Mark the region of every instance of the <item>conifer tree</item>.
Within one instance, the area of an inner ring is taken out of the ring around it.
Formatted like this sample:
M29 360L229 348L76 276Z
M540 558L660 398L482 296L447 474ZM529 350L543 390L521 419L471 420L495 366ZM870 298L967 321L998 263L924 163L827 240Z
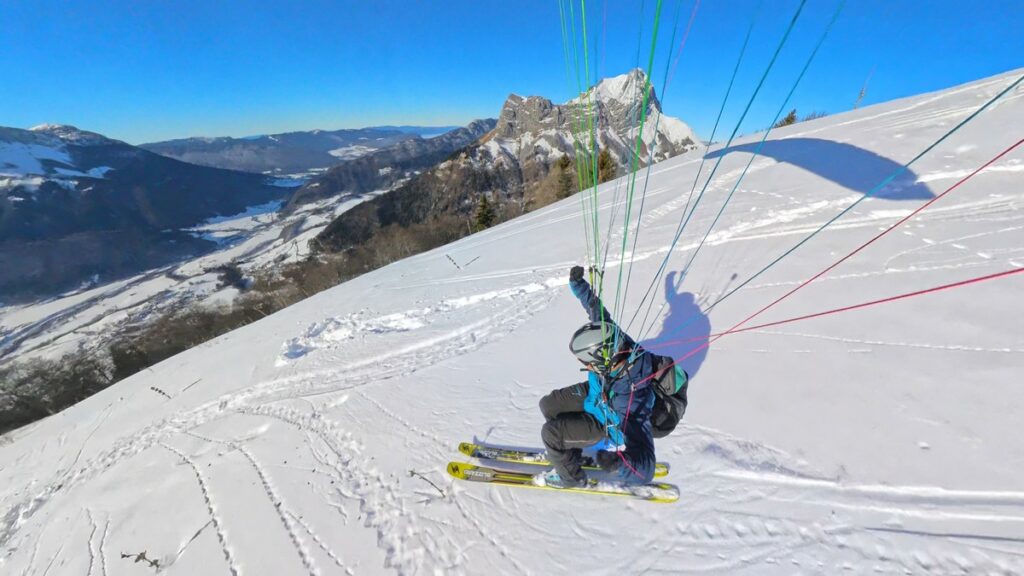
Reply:
M474 219L474 231L480 231L490 227L496 222L496 214L494 208L486 194L481 196L480 200L477 207Z
M797 122L797 113L796 109L793 109L783 118L778 121L772 128L777 128L792 125Z
M567 154L560 158L557 165L559 171L558 180L558 192L559 198L565 198L573 194L575 190L573 169L573 163Z
M598 177L599 183L607 182L617 177L618 168L608 149L606 148L601 150L598 157Z

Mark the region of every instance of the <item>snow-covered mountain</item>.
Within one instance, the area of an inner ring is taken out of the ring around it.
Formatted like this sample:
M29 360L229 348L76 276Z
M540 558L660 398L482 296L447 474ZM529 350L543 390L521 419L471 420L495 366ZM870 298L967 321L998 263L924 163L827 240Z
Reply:
M301 173L329 168L338 164L406 141L433 137L457 128L451 127L384 126L353 129L302 131L240 138L224 137L206 138L198 137L142 144L142 148L183 161L206 166L260 173Z
M215 216L239 213L251 206L282 198L288 190L271 184L262 176L187 164L94 133L63 125L43 125L30 130L0 127L0 294L49 294L77 284L94 275L115 276L136 272L211 249L212 245L180 231Z
M454 243L379 269L161 363L70 408L0 439L0 572L15 574L147 574L159 569L137 561L141 552L167 574L627 574L1024 574L1024 492L1021 488L1024 341L1019 326L1020 274L727 337L683 361L692 378L686 425L656 445L683 497L673 506L454 482L444 473L459 441L477 439L507 445L538 446L542 420L536 402L552 389L579 381L578 364L566 350L569 336L586 318L566 286L567 269L586 253L580 200L569 198ZM690 153L659 163L651 172L636 251L630 255L632 284L615 313L626 325L650 282L655 281L655 316L650 331L629 327L651 350L682 358L707 336L729 328L880 233L1014 144L1024 133L1024 89L1013 90L919 160L875 198L864 195L1023 74L1024 69L961 86L775 130L684 279L678 276L747 162L758 135L712 153L723 160L660 282L654 276L671 243L701 158ZM1024 150L1018 147L924 211L757 320L767 323L1024 268ZM600 188L599 222L612 223L610 243L622 242L623 201L613 181ZM701 311L858 200L849 212L707 315ZM615 256L604 276L621 272Z

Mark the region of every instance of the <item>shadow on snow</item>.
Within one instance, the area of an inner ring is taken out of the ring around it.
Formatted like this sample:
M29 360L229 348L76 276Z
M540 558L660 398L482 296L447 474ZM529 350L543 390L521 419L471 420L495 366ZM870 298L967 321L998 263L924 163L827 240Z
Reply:
M710 319L702 313L700 304L693 293L681 291L682 278L677 282L678 272L673 271L666 275L664 288L666 301L669 310L662 323L660 334L643 340L641 345L655 354L669 356L677 360L706 343L711 333ZM708 348L704 348L679 362L691 378L695 376L707 356Z
M796 166L858 193L866 194L890 175L901 168L901 164L867 150L848 144L827 140L811 138L788 138L786 139L765 141L758 155ZM916 183L918 176L909 169L871 196L891 200L927 200L935 196L925 184ZM759 143L748 143L711 152L706 158L714 159L732 152L745 152L753 154Z

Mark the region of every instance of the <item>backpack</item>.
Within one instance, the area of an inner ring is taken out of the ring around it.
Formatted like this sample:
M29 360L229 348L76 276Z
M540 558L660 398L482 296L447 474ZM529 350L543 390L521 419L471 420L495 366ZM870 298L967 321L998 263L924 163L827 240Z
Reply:
M651 354L655 371L653 379L653 388L655 392L655 399L650 418L654 438L662 438L673 432L683 417L688 403L687 397L688 375L682 367L676 364L671 357L661 356Z

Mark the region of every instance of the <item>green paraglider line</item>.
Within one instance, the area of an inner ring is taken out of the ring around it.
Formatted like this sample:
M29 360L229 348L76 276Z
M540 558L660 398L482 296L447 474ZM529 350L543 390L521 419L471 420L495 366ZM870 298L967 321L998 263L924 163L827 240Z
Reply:
M637 226L631 250L631 258L627 273L626 284L622 294L623 306L627 300L633 267L632 255L635 255L640 232L651 170L654 163L654 145L649 150L647 168L644 178L644 184L639 212L637 218ZM697 0L691 13L687 28L677 53L673 68L677 64L687 40L701 0ZM669 64L671 57L666 62L665 76L661 92L662 98L665 98L670 79ZM674 44L676 33L678 26L679 9L681 5L681 0L677 10L672 39L670 45ZM659 114L655 126L654 132L656 135L663 114Z
M635 138L634 157L639 156L643 132L646 124L648 103L651 85L650 80L659 28L662 5L662 0L658 0L656 7L654 24L646 77L643 82L640 129ZM622 272L625 256L625 252L628 241L629 223L636 184L636 169L634 168L630 185L627 192L626 207L623 228L619 270L616 291L616 300L615 309L617 314L619 300L618 296L621 292L622 284ZM617 350L619 343L619 333L617 332L613 345ZM611 356L611 350L606 355Z

